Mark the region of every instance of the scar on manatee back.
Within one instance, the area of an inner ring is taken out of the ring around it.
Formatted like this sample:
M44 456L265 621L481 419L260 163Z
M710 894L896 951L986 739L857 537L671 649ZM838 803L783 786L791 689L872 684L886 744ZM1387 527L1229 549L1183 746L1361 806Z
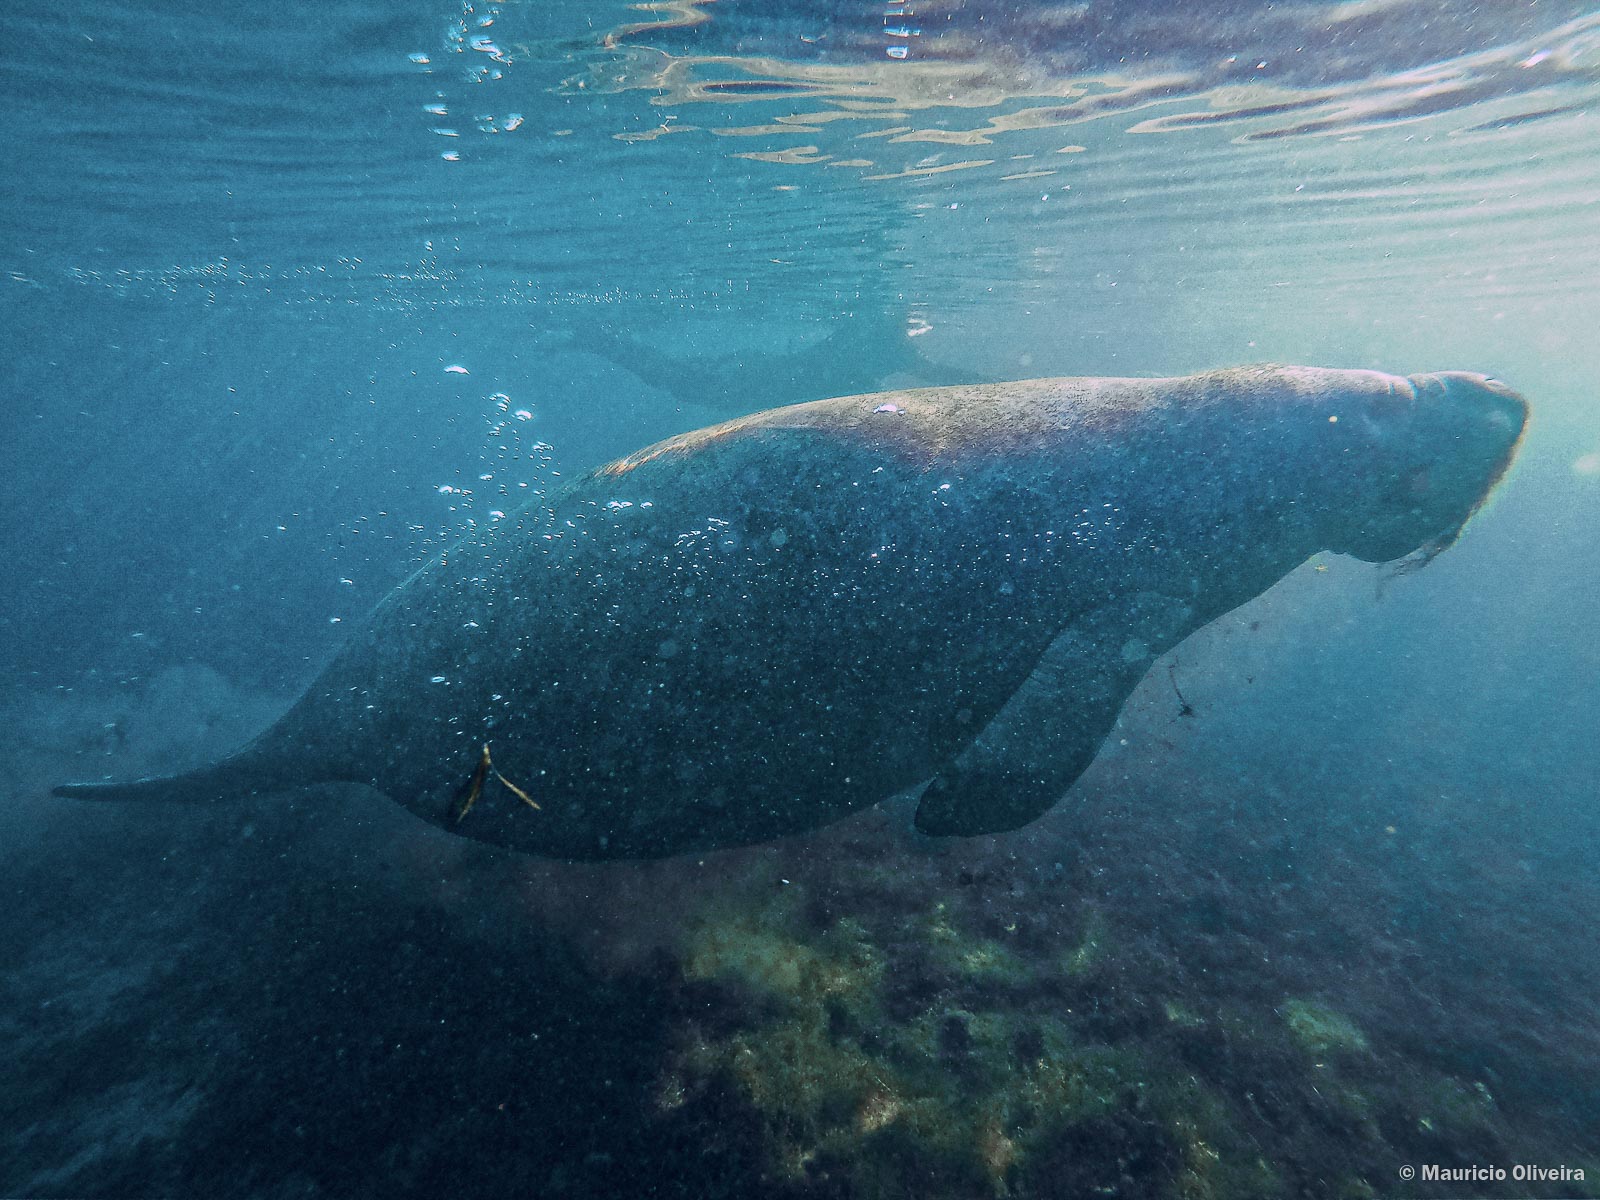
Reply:
M919 388L893 393L895 404L883 405L884 393L873 393L819 400L758 412L668 438L595 469L590 478L619 478L651 462L671 457L685 457L748 431L805 431L833 436L872 432L887 450L900 452L913 459L966 448L1024 447L1063 427L1054 406L1064 395L1071 400L1073 426L1108 426L1127 417L1146 398L1142 392L1115 385L1136 381L1051 378L1005 384L971 385L959 388ZM949 397L959 391L962 402L951 405Z

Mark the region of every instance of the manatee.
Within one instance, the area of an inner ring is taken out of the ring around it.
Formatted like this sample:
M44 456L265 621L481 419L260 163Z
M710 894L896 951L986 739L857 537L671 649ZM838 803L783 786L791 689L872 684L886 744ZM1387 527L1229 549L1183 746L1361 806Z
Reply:
M450 832L527 852L570 859L652 857L758 842L816 827L923 784L914 824L927 835L978 835L1021 827L1047 810L1088 766L1150 661L1196 629L1257 595L1319 551L1416 566L1450 545L1508 468L1528 417L1524 399L1488 376L1450 372L1401 377L1363 370L1255 366L1171 379L1061 378L850 396L773 409L663 441L610 464L455 545L395 589L282 719L229 759L175 777L63 785L56 794L80 798L210 800L326 782L363 783Z

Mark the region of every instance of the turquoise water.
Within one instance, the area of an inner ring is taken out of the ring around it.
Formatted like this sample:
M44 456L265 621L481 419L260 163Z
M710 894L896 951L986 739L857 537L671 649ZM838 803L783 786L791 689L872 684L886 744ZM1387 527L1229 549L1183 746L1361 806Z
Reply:
M15 3L0 14L8 188L0 238L0 484L6 788L0 830L9 885L0 1056L18 1083L0 1103L0 1193L24 1195L545 1195L1591 1195L1598 1173L1595 889L1600 343L1600 10L1588 3L801 3L797 0L284 6ZM374 604L445 545L592 466L671 434L780 404L861 391L1054 375L1171 375L1254 361L1494 374L1528 396L1535 416L1513 472L1455 548L1403 578L1326 555L1156 664L1098 763L1047 819L1013 835L935 847L911 837L904 805L776 846L648 866L571 867L500 854L436 833L369 796L315 793L199 809L89 808L46 799L62 779L180 770L257 731L312 678ZM1402 1181L1402 1165L1589 1165L1588 1181Z

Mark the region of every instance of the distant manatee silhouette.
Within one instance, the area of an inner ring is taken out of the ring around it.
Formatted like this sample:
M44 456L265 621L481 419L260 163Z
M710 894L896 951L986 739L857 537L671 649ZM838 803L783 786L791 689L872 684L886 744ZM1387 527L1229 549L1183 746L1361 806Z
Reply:
M1252 367L1170 379L1053 379L854 396L779 408L667 440L615 462L448 550L394 591L285 716L230 759L172 778L64 785L56 794L84 798L209 800L329 781L365 783L453 833L534 853L573 859L648 857L755 842L813 828L925 782L915 824L929 835L971 835L1017 828L1049 808L1088 765L1153 656L1262 591L1319 550L1383 562L1447 548L1508 467L1526 422L1526 402L1488 377L1455 372L1412 376L1297 367Z

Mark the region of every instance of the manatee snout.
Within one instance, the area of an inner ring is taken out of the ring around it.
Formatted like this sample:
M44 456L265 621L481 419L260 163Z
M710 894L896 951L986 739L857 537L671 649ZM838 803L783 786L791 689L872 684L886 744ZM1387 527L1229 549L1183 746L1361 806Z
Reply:
M1469 429L1475 420L1491 454L1496 451L1507 459L1519 440L1529 415L1529 406L1522 396L1500 380L1481 374L1451 371L1413 376L1409 378L1421 401L1437 395L1446 408L1467 421Z
M1445 372L1413 377L1425 415L1423 423L1425 435L1440 442L1436 454L1442 464L1446 483L1453 484L1455 494L1451 499L1468 505L1462 521L1483 502L1508 468L1523 435L1529 415L1529 405L1522 396L1501 381L1485 375L1462 372Z
M1409 376L1410 396L1399 407L1382 401L1367 414L1372 443L1371 475L1360 481L1366 496L1365 517L1351 543L1340 548L1368 562L1387 562L1421 552L1428 557L1452 543L1471 516L1481 507L1509 466L1522 437L1530 409L1523 397L1505 384L1487 375L1452 371Z

